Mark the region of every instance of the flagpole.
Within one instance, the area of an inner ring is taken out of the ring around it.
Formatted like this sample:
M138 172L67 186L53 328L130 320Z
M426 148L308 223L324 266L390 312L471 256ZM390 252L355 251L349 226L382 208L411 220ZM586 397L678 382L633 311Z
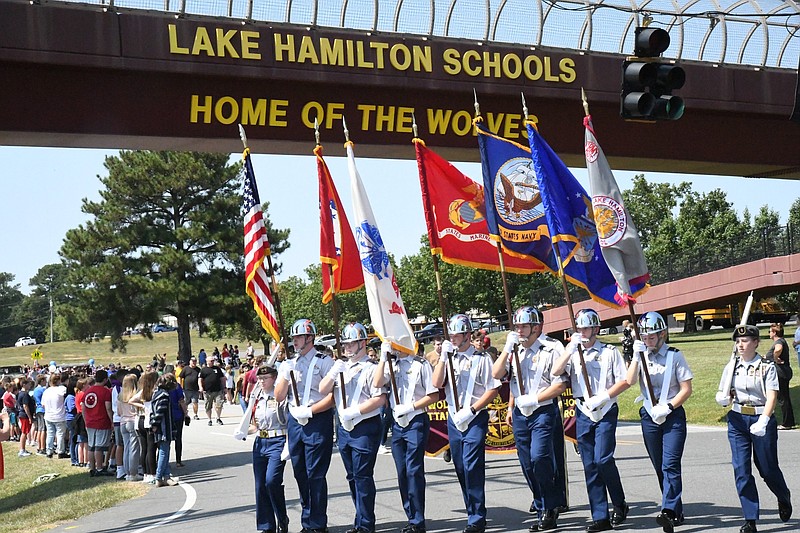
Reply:
M439 266L439 257L434 253L432 255L440 312L442 320L443 332L443 336L449 343L450 337L447 325L447 316ZM460 411L460 403L458 391L455 379L455 374L453 366L453 352L446 352L449 371L449 380L451 384L452 395L454 400L454 407L456 411ZM412 116L412 129L414 138L416 139L418 132L414 114Z
M507 281L501 242L496 243L497 249L502 283L504 294L505 302L507 309L507 316L510 331L513 330L513 316L510 297ZM522 380L521 373L521 369L519 357L519 344L515 343L512 349L515 368L514 373L515 373L520 395L525 394L524 386Z
M323 263L322 267L327 267L327 272L330 281L332 318L334 327L335 341L335 357L341 360L342 356L340 338L340 334L337 305L337 296L333 268L329 263ZM344 373L340 371L339 376L339 385L341 397L342 409L347 407ZM320 137L318 120L315 116L314 124L315 136L315 142L317 149L322 150L320 142Z

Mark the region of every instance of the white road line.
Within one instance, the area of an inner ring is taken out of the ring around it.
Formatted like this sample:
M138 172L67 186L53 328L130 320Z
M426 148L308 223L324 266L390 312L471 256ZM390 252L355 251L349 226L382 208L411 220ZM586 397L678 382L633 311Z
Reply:
M143 533L149 530L168 524L168 523L181 517L193 507L197 499L197 495L195 490L189 483L183 482L179 482L179 486L183 489L186 494L186 499L181 509L169 516L160 520L153 524L136 530L132 533Z

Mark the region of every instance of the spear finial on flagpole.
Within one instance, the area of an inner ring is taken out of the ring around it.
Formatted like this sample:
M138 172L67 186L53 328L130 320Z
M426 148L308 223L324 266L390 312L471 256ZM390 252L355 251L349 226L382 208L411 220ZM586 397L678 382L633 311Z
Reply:
M582 86L581 91L581 96L586 117L590 115L588 102L584 88Z
M414 138L418 138L418 131L417 124L415 119L415 115L412 111L412 130L413 136Z
M345 118L343 115L342 119L344 135L345 135L346 142L350 142L349 133L349 131L347 127Z
M318 118L315 117L314 121L315 139L316 145L320 145L320 136Z
M242 124L239 124L239 135L245 149L249 148L248 147L248 143L246 134L244 128Z
M523 121L527 120L528 114L528 110L523 92L521 92L521 96L523 113Z
M475 114L476 118L481 116L479 102L478 104L476 89L473 89L474 97L474 102Z

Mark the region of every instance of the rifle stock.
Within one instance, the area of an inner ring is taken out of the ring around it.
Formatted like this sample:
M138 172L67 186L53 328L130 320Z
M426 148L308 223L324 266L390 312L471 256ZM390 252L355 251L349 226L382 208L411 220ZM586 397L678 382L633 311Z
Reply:
M294 374L294 370L290 370L290 378L292 390L295 401L295 404L298 408L300 405L300 400L298 392L297 384L296 379Z
M722 391L727 393L729 399L729 403L733 400L733 382L734 372L739 360L736 348L735 342L732 350L731 361L733 361L732 367ZM751 291L746 302L744 311L737 327L739 326L746 325L747 323L753 302L753 291Z

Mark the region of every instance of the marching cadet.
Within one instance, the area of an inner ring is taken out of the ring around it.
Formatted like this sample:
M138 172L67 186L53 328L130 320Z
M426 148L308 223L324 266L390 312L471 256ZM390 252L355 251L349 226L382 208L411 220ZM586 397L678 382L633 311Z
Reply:
M514 374L510 379L510 390L513 397L512 426L518 456L525 479L534 496L534 506L538 516L538 522L529 527L529 531L542 531L555 529L561 500L556 480L556 460L554 446L554 433L563 430L559 425L561 421L558 411L558 397L566 389L567 376L552 376L551 371L554 361L563 352L563 348L558 341L541 336L542 322L540 314L533 306L523 306L514 313L513 322L515 331L509 332L503 352L493 365L493 376L498 379ZM514 358L514 350L518 350L519 367ZM524 390L520 390L520 380Z
M471 320L465 314L455 314L447 324L451 340L443 342L442 355L433 372L433 386L445 388L449 413L447 425L452 459L461 488L468 516L468 522L463 533L483 533L486 525L485 488L485 440L488 429L488 412L485 408L497 394L501 383L492 376L492 358L476 350L469 340L472 329ZM448 353L454 353L453 364L454 382L449 379ZM453 394L454 388L458 393L458 402Z
M379 362L374 374L373 387L379 388L390 382L393 371L396 389L388 393L393 411L392 440L392 453L398 477L398 487L408 522L402 529L402 533L426 533L425 515L425 490L426 484L424 466L425 448L429 433L430 421L425 408L439 399L438 389L432 385L432 368L424 358L401 352L397 356L393 351L391 342L385 340L381 345Z
M356 511L354 526L345 533L374 533L376 520L375 515L376 489L374 479L374 469L381 438L381 409L385 404L384 389L373 385L377 365L367 357L366 345L368 336L366 328L361 323L350 323L342 331L341 343L348 362L337 360L320 384L320 390L324 395L333 389L339 418L338 435L339 454L345 467L352 497ZM343 394L341 379L345 383Z
M686 414L682 406L692 393L692 373L682 353L677 349L666 344L667 326L662 316L655 312L647 312L638 319L638 327L642 339L633 341L633 353L627 376L628 383L632 386L639 380L640 366L646 363L655 398L649 398L649 392L644 379L640 380L640 390L645 401L640 413L643 438L648 455L657 475L662 493L661 511L655 519L665 533L672 533L675 526L683 523L681 462L687 435Z
M291 330L292 344L296 353L295 358L284 361L281 365L275 387L275 399L279 402L289 400L288 435L288 446L301 503L301 524L305 533L327 533L327 488L326 475L331 461L333 441L333 395L320 392L320 381L329 373L333 363L332 359L314 348L316 329L312 321L307 319L300 319L293 324Z
M716 398L717 402L724 407L730 404L732 409L727 413L728 425L728 435L737 490L743 511L745 521L739 533L757 532L756 522L759 518L759 500L751 461L754 461L762 478L778 500L778 508L780 520L787 523L792 513L791 496L778 462L777 445L777 424L773 415L779 388L778 378L774 365L761 357L756 351L759 344L759 329L751 325L739 325L734 331L733 338L735 345L736 355L724 368Z
M616 442L615 435L619 411L616 398L629 387L626 377L626 368L623 357L614 346L600 343L597 339L600 327L599 315L593 309L582 309L575 316L577 330L573 335L564 355L558 359L553 370L554 376L566 372L570 377L576 404L576 435L581 458L583 464L592 518L592 523L586 528L589 533L610 530L624 522L629 510L614 457ZM592 395L588 395L578 351L582 347L589 385ZM609 515L608 502L609 495L614 509Z
M278 402L274 396L274 387L278 372L274 366L265 364L259 367L256 372L258 385L254 390L245 417L249 422L249 428L246 434L242 431L237 431L235 437L243 441L247 434L257 434L253 448L253 471L255 483L256 515L257 529L263 533L288 533L289 520L287 515L283 479L285 462L280 458L286 442L287 415L285 402Z

